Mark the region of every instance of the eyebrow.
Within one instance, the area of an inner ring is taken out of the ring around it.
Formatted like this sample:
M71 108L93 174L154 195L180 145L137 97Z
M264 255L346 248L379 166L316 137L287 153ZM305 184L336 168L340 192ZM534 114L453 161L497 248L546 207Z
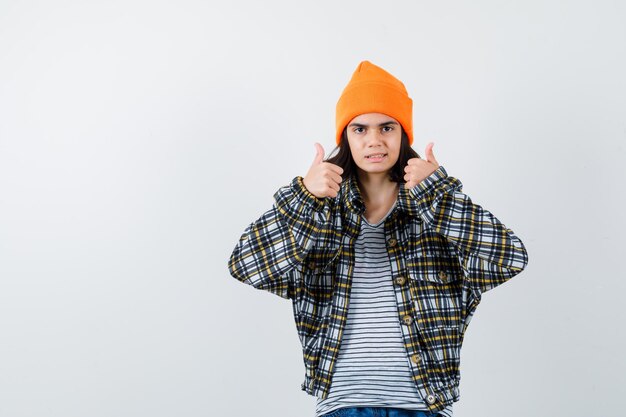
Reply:
M360 123L351 123L347 126L350 127L360 127L364 128L369 127L369 125ZM389 121L381 123L377 126L381 127L389 125L398 125L398 123L394 121Z

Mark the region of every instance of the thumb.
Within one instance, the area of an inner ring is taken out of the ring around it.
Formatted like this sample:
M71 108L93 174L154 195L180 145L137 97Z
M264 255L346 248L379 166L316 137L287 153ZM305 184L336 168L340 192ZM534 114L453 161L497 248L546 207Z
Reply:
M319 165L323 160L325 153L324 149L322 145L316 142L315 145L316 151L316 155L312 165Z
M438 162L437 161L432 150L433 146L434 146L434 142L430 142L426 147L425 153L426 159L427 161L435 164L435 165L439 166Z

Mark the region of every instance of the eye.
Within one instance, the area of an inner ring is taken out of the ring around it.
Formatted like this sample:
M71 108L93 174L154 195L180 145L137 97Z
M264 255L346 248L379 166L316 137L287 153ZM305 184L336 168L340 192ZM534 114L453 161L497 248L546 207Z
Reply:
M355 127L353 131L356 133L362 133L364 132L364 128L362 127Z
M390 132L394 130L394 127L392 126L386 126L382 127L383 131L386 132Z

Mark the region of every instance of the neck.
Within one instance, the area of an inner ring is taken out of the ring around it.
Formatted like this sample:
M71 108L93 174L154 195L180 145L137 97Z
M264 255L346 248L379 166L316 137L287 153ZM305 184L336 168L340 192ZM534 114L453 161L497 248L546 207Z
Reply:
M383 205L391 200L395 200L396 197L399 190L399 184L391 181L387 172L381 173L368 173L363 171L359 171L358 177L359 186L363 200L367 208L370 205L378 206Z

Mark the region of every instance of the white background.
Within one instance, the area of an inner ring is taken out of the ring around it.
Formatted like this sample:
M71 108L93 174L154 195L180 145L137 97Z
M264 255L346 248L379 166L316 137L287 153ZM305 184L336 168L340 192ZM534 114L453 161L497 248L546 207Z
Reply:
M623 416L622 403L626 381L625 338L624 207L626 114L626 7L622 1L251 1L243 2L171 1L0 1L0 417L43 416L313 416L315 399L299 389L305 373L290 302L237 282L227 271L228 258L244 228L271 206L273 193L297 175L304 175L314 158L314 141L322 142L328 154L334 146L334 104L358 63L366 58L403 80L414 102L414 148L423 156L426 143L432 140L437 161L464 184L463 191L515 231L529 250L529 266L511 281L485 294L467 333L461 359L461 400L455 404L455 417L512 416Z

